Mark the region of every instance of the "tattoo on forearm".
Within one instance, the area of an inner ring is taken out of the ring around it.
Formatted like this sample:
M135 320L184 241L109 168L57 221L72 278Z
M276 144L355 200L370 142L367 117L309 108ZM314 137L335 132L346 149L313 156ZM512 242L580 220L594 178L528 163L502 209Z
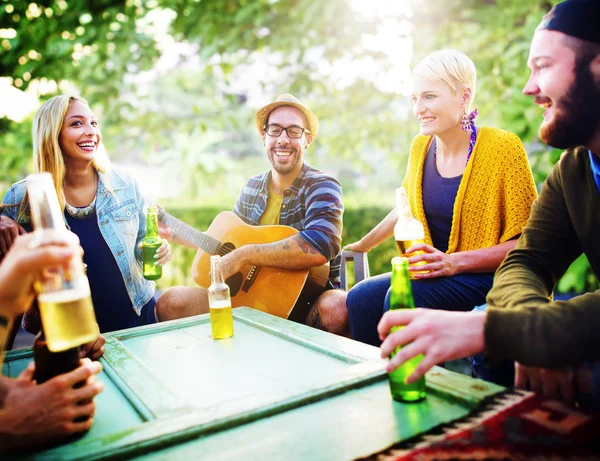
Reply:
M298 235L297 235L292 238L298 243L298 245L302 251L306 254L319 254L319 251L317 250Z

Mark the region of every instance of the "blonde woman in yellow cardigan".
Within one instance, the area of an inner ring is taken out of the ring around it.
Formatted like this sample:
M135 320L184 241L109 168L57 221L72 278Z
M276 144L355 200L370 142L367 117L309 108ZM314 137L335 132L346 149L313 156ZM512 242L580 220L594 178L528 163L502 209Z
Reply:
M516 241L527 221L532 203L538 195L523 144L515 134L487 126L474 126L475 111L469 114L475 93L476 71L473 62L464 54L451 50L442 50L431 54L414 68L412 83L413 111L420 123L420 132L411 145L408 165L403 185L406 189L414 216L425 226L425 244L415 245L408 252L424 251L408 259L410 263L425 261L417 270L428 273L414 273L413 290L416 306L421 307L467 311L484 303L493 281L493 274ZM348 293L346 303L351 337L377 346L381 343L377 331L377 324L389 305L390 274L384 274L360 282ZM348 245L347 249L366 252L392 236L397 217L394 209L388 216L358 242Z

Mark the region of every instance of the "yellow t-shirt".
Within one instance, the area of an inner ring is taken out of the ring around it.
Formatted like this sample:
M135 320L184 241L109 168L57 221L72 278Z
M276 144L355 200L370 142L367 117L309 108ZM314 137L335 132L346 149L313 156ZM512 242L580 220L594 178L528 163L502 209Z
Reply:
M280 221L280 210L281 210L283 195L277 195L272 189L271 185L269 185L268 192L267 206L259 221L259 225L278 225Z

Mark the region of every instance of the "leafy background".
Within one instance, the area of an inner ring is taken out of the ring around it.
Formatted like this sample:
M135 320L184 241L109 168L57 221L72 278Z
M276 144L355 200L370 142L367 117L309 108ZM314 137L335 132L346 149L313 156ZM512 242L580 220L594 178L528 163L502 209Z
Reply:
M394 86L384 84L393 73L394 43L404 44L413 64L433 50L451 46L471 56L479 71L476 105L481 115L477 123L497 126L517 133L524 140L536 181L540 187L560 153L541 144L536 135L542 113L520 92L528 77L527 58L529 42L542 15L557 1L533 0L326 0L50 0L42 1L0 0L0 190L31 172L31 125L34 112L45 99L62 92L84 95L101 120L103 137L113 161L130 168L142 183L159 184L150 191L170 212L203 230L218 211L230 209L248 176L268 168L260 140L253 128L254 110L280 93L291 92L307 103L320 118L321 133L307 154L307 161L339 178L345 193L344 243L357 240L388 212L393 203L393 190L402 180L410 141L418 129L405 94L407 72L397 74ZM560 283L559 290L580 292L600 287L584 257L576 261ZM174 263L164 272L162 287L189 282L189 266L194 252L176 247ZM391 241L369 253L372 274L385 271L395 250ZM30 111L18 117L8 115L17 108L10 96L18 91L35 101ZM378 37L383 46L374 46L373 37Z

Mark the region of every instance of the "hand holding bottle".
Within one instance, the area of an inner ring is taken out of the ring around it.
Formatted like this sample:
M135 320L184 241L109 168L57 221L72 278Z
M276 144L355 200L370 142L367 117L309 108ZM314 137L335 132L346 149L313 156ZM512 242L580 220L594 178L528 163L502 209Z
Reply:
M72 434L88 430L92 426L95 409L94 397L102 391L103 387L102 383L96 380L96 376L102 369L100 362L92 362L88 359L83 359L80 366L72 372L53 378L39 386L33 379L34 367L30 365L17 379L6 380L7 392L0 410L0 425L3 429L0 433L0 451L17 449L24 447L35 447ZM74 388L77 383L83 383L82 387Z
M413 279L422 279L439 277L444 276L453 276L459 272L458 266L456 262L456 254L447 254L431 246L424 243L417 243L406 249L407 254L413 255L408 260L410 265L409 270Z
M142 251L143 275L147 280L156 280L162 277L162 266L172 258L170 245L167 240L160 237L159 234L157 208L154 206L149 206L147 210L146 227L146 235L138 246Z
M39 247L32 248L31 244L34 237L31 233L17 237L17 238L0 267L0 314L13 317L22 314L31 304L35 296L34 283L41 275L42 271L48 267L57 266L68 267L71 259L81 251L79 247L67 246L65 242Z
M156 251L153 257L154 261L158 266L162 266L172 260L172 249L170 244L168 240L162 237L162 242ZM143 250L143 245L141 241L138 245L138 249Z

